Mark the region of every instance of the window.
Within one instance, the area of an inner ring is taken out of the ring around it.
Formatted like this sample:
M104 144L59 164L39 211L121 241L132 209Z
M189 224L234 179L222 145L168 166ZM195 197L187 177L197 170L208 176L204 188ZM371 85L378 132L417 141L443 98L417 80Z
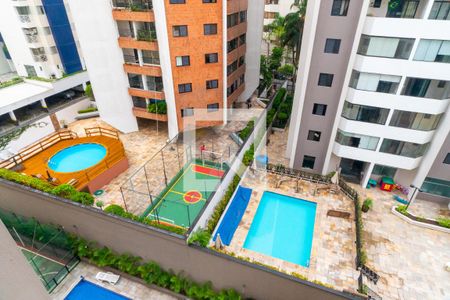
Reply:
M438 88L444 88L446 84L446 81L442 80L438 82L437 87Z
M185 4L185 0L170 0L170 4Z
M159 55L159 51L147 50L142 50L142 56L144 65L145 64L159 65L160 63Z
M229 28L237 25L238 24L239 14L240 13L235 13L227 15L227 28Z
M240 86L245 83L245 74L241 74L239 78L239 86Z
M346 101L343 108L342 117L351 120L365 122L380 124L384 125L387 119L389 113L389 109L382 108L362 105L354 104Z
M177 56L176 59L176 64L177 68L179 66L189 66L190 64L190 57L188 56Z
M143 84L142 75L138 74L128 73L128 78L130 87L132 88L143 89Z
M361 38L358 50L358 54L369 56L382 57L402 59L408 59L412 50L413 45L415 40L413 39L402 38L388 37L378 37L374 36L362 35Z
M361 90L378 92L383 93L396 94L401 78L401 76L388 75L372 73L363 73L353 70L350 80L349 86L356 89Z
M450 164L450 153L447 153L446 157L444 159L443 163L446 164Z
M442 114L435 115L413 112L407 111L395 110L389 125L391 126L404 128L417 130L428 131L436 129L438 125L441 118Z
M54 54L58 53L56 46L53 46L49 48L49 50L50 54Z
M227 51L228 53L234 50L238 47L238 38L235 38L227 42Z
M413 60L419 61L438 62L450 63L450 41L438 40L433 40L421 39L420 41Z
M173 36L176 37L183 37L188 36L188 29L187 25L176 25L178 26L173 26Z
M204 24L204 35L213 35L217 34L217 24Z
M245 44L246 42L246 34L243 34L239 36L239 46L241 46Z
M423 156L428 148L429 143L423 144L418 144L407 142L396 140L388 139L384 139L380 149L380 152L403 156L413 158L417 158Z
M374 0L373 5L371 5L375 8L380 8L381 6L382 0Z
M315 115L318 115L325 116L327 107L327 105L322 104L318 104L316 102L313 107L313 112L311 112Z
M440 179L428 177L426 177L422 185L421 189L423 192L432 194L449 198L450 196L450 181L448 181Z
M397 170L397 168L390 167L376 164L373 169L372 174L375 175L381 176L385 176L393 178L395 177L395 174Z
M396 3L399 4L394 7L390 5L389 4L389 8L387 11L386 17L399 18L414 18L418 7L420 2L420 0L403 0Z
M332 74L324 73L320 73L319 78L318 85L321 86L331 87L332 85L334 75Z
M315 161L315 157L306 155L305 154L303 160L302 164L302 168L304 168L313 169L314 167Z
M201 2L206 3L217 3L217 0L204 0Z
M235 61L229 65L227 67L227 76L231 75L233 72L237 70L238 66L238 62L237 60Z
M341 145L351 147L370 150L376 150L377 144L378 146L379 138L377 137L369 136L357 134L352 133L343 131L338 129L336 136L335 141Z
M183 117L192 116L194 115L194 111L193 107L186 107L188 108L181 109L181 116Z
M321 133L322 132L317 131L309 130L307 138L307 140L314 141L318 141L316 142L320 141Z
M206 83L206 89L214 89L218 88L218 80L207 80Z
M211 104L208 104L207 107L207 112L213 112L218 111L219 107L219 103L215 103Z
M228 87L227 88L227 96L229 96L233 94L237 89L239 87L238 80L236 80Z
M347 14L350 0L333 0L331 15L334 16L346 16Z
M238 60L238 65L239 67L243 65L244 63L245 65L245 56L243 55L244 56L240 56Z
M429 19L438 20L450 20L450 1L446 0L435 0L432 7L430 14Z
M412 78L408 77L405 83L405 87L402 93L402 95L417 97L421 97L440 100L447 99L450 97L450 81L444 81L445 83L439 80L435 80L419 78ZM442 88L438 88L438 85L442 86Z
M241 23L246 22L247 18L247 11L240 11L239 14L239 23Z
M29 7L27 6L17 6L16 9L19 15L29 15L30 13Z
M146 77L147 89L153 91L163 91L163 88L162 77L148 76L144 76Z
M186 83L184 84L180 84L178 85L178 89L179 93L183 93L192 92L192 84L190 83Z
M24 65L28 77L36 77L37 75L36 71L34 66L28 65Z
M39 5L40 6L36 6L37 13L40 15L44 15L45 13L44 7Z
M218 53L208 53L210 54L205 54L205 63L217 63L218 61Z
M335 39L328 38L326 41L324 52L327 53L332 53L336 54L339 53L340 46L341 40L339 39Z

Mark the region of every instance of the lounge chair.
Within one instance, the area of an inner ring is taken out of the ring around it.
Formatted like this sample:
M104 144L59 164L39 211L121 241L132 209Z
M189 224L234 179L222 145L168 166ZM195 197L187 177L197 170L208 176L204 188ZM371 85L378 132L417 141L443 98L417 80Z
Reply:
M65 184L69 185L74 186L78 183L77 179L74 179L74 178L70 180Z
M110 272L98 272L96 276L96 279L100 281L109 283L115 285L118 281L120 279L120 275L117 275Z

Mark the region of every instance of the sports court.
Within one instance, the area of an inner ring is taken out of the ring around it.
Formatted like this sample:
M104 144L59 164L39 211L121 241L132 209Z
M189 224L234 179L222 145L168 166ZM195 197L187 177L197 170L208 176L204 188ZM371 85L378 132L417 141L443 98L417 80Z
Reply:
M221 163L219 164L203 160L197 159L185 165L169 183L165 189L155 198L147 209L144 215L151 219L174 226L185 228L189 228L205 204L210 195L215 191L217 186L224 174L226 165Z

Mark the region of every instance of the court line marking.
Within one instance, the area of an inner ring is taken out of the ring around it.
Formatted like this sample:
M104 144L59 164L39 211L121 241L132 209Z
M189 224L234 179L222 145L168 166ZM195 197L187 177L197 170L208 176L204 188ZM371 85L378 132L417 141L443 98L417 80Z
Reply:
M44 255L42 255L40 254L23 247L17 245L17 247L26 251L30 253L35 257L40 257L46 259L55 263L62 266L64 266L66 265L62 263ZM27 257L27 261L29 262L34 258L29 259ZM25 254L24 255L25 257Z
M184 196L185 194L186 193L182 193L177 191L172 191L170 192L174 193ZM206 199L202 197L199 201L206 201ZM194 203L188 203L191 204L196 204ZM201 192L198 193L202 194ZM184 202L186 202L185 200Z
M199 171L193 169L194 165L200 167L206 168L212 170L218 171L222 171L224 174L224 170L223 172L222 170L209 167L205 167L197 164L192 164L191 167L192 167L192 171L195 173L197 173L209 176L215 178L219 178L219 179L223 177L224 176L217 176L207 173Z
M149 212L149 214L153 214L152 213L158 206L162 204L163 201L167 195L178 182L181 178L183 178L185 174L189 169L189 167L187 167L180 176L175 182L164 195L160 200L156 206ZM192 166L192 163L191 164Z

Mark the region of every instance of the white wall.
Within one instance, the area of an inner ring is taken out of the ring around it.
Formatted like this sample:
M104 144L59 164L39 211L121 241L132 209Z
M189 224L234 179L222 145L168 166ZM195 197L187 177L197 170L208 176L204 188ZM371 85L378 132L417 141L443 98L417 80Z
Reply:
M1 41L0 43L0 75L3 74L11 72L12 70L9 64L3 51L3 45L4 45Z
M138 130L137 122L135 117L132 112L133 105L131 97L128 93L129 84L126 74L123 69L123 55L117 41L118 35L116 23L112 17L112 8L110 0L69 0L69 4L75 26L83 53L86 66L89 71L90 79L96 98L96 102L99 110L100 116L103 120L119 130L126 133Z
M55 113L56 116L60 123L60 125L62 120L63 120L68 124L73 122L77 119L74 118L78 115L78 111L89 107L91 103L88 97L83 100L78 102Z
M259 84L260 58L263 28L264 14L264 1L251 1L248 6L247 13L247 22L246 45L246 56L245 91L240 95L239 100L244 101L250 97L257 88Z

